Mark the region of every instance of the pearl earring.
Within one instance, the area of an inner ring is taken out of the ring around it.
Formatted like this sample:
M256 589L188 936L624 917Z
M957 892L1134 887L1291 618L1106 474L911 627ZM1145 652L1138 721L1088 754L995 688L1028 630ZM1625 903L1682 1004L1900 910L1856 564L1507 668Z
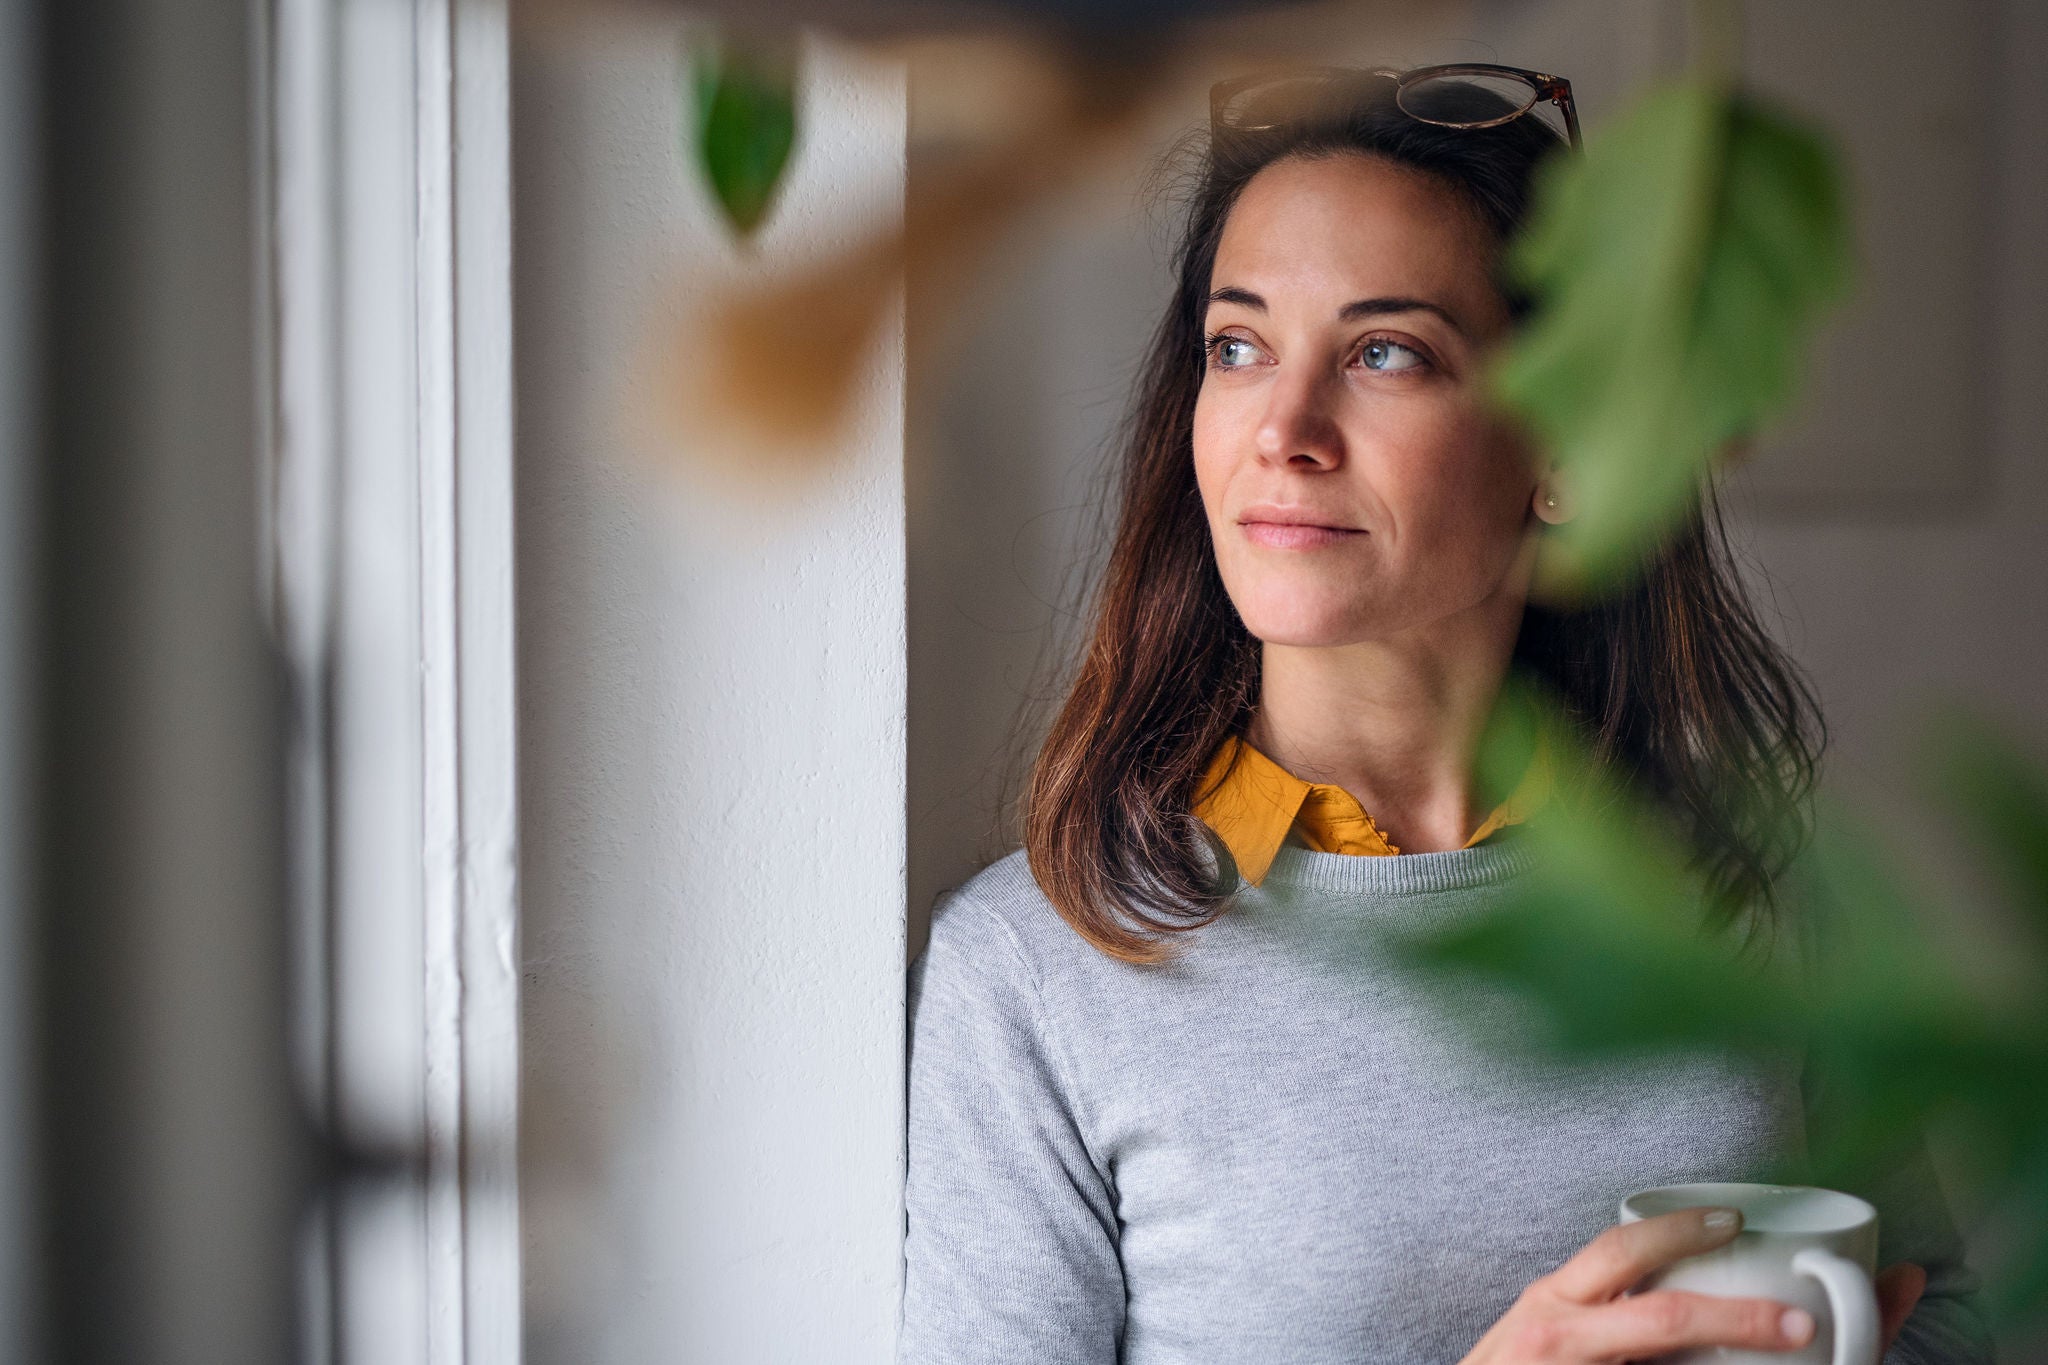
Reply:
M1557 505L1557 499L1554 493L1550 493L1545 495L1545 506L1554 509Z

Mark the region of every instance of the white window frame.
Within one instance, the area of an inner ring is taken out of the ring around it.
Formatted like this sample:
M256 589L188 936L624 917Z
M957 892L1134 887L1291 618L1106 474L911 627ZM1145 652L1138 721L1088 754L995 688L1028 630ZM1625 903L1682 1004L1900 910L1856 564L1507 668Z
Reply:
M306 1240L302 1296L306 1358L338 1365L513 1365L521 1348L516 1174L518 991L508 19L505 0L258 0L263 12L271 399L268 488L271 604L293 682L292 815L298 943L295 966L296 1058L309 1110L339 1158Z

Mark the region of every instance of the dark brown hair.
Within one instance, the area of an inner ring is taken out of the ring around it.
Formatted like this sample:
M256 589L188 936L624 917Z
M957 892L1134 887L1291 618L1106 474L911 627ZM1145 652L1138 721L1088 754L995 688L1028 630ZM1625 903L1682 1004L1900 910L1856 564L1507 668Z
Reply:
M1119 517L1077 674L1040 750L1024 795L1024 841L1034 876L1061 916L1100 951L1137 964L1164 961L1173 936L1211 922L1226 910L1236 877L1193 811L1203 773L1224 738L1243 732L1259 696L1260 652L1222 586L1193 470L1191 423L1203 374L1202 329L1214 258L1228 211L1254 174L1280 158L1364 153L1430 174L1464 197L1503 245L1524 222L1533 171L1563 141L1533 115L1490 128L1447 128L1412 119L1393 103L1390 80L1351 89L1340 103L1264 131L1212 130L1203 143L1174 262L1178 285L1148 349L1123 439ZM1529 604L1515 650L1516 666L1560 704L1599 762L1653 801L1692 850L1713 917L1731 921L1746 908L1775 912L1774 880L1807 838L1809 794L1825 732L1810 686L1760 625L1735 574L1713 486L1707 482L1627 586L1571 607ZM1500 276L1495 276L1517 321L1530 304Z

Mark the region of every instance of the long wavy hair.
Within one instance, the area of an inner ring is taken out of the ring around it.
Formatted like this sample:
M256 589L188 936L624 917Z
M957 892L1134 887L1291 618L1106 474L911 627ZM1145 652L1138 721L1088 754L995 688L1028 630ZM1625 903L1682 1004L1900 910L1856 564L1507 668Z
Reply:
M1118 520L1077 672L1032 766L1024 794L1024 842L1034 877L1066 922L1103 953L1138 964L1166 961L1175 938L1225 913L1237 881L1193 811L1202 775L1221 742L1244 731L1259 697L1260 649L1232 606L1219 575L1194 473L1191 426L1203 375L1202 328L1216 250L1230 209L1255 173L1283 157L1371 155L1435 176L1478 211L1495 239L1494 276L1517 323L1531 305L1501 274L1499 250L1523 225L1534 171L1563 141L1533 115L1490 128L1448 128L1413 119L1392 102L1393 82L1369 82L1336 104L1259 131L1216 129L1190 145L1197 159L1174 263L1178 284L1149 346L1124 428ZM1810 834L1809 800L1825 730L1810 684L1762 627L1736 574L1712 479L1704 477L1688 508L1624 587L1570 606L1530 603L1515 646L1514 665L1558 702L1597 762L1652 800L1684 839L1706 892L1709 918L1730 922L1749 909L1775 919L1774 882Z

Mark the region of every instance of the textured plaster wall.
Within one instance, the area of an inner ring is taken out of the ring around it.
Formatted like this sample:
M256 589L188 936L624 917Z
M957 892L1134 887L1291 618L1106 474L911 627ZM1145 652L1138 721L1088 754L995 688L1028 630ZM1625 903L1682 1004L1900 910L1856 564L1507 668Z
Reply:
M883 1362L891 1352L899 1282L904 876L904 563L900 324L891 324L865 381L859 434L777 492L708 441L629 435L646 392L633 367L694 294L738 267L683 151L683 33L673 19L651 14L527 32L514 58L524 933L522 1195L527 1254L526 1337L533 1362ZM810 257L901 206L905 98L900 74L812 47L801 145L784 200L759 247L768 263ZM700 334L683 352L709 354L721 339Z

